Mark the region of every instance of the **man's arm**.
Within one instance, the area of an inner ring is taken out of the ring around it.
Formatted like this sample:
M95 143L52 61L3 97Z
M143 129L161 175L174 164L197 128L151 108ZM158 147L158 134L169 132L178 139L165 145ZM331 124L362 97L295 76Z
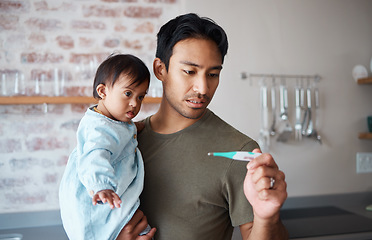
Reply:
M247 164L247 174L244 181L244 192L253 209L254 219L252 223L244 224L240 226L241 233L244 240L253 239L266 239L270 240L275 239L288 239L288 233L280 219L280 209L287 197L285 177L284 173L280 170L270 154L263 154ZM274 186L271 187L270 178L275 180ZM260 152L257 148L252 152Z
M289 238L288 233L286 229L280 220L279 218L278 221L274 223L271 224L267 222L263 223L258 223L258 221L254 221L248 237L243 238L247 240L252 239L275 239L282 240L287 239Z
M256 239L288 239L288 233L279 218L279 222L274 223L269 225L270 226L257 226L260 224L256 221L257 222L252 222L241 225L240 224L240 229L241 235L243 240ZM255 228L253 228L254 223L255 224L256 224Z

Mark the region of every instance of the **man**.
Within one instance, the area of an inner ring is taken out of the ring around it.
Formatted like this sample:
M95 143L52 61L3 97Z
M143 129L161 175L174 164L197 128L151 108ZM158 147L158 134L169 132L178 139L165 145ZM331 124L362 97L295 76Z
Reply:
M263 154L248 164L223 158L208 156L207 152L240 151L252 151L259 152L257 143L223 121L207 108L219 83L219 77L228 47L227 37L222 28L209 19L201 18L194 14L186 14L169 21L159 30L156 57L153 64L154 75L163 83L163 98L158 112L145 120L145 127L139 135L139 147L143 155L145 166L145 184L141 199L141 208L143 212L137 212L130 223L124 228L118 239L151 239L155 232L155 228L147 236L136 236L145 227L146 215L150 225L158 229L154 239L174 240L207 239L220 240L231 239L233 226L239 226L243 239L287 239L287 233L280 220L279 211L287 196L284 173L279 170L271 155Z

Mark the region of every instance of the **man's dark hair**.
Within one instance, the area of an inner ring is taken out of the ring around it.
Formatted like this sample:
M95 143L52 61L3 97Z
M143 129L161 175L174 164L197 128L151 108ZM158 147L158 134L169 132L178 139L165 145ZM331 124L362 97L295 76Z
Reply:
M123 74L128 78L133 79L131 85L135 84L136 87L146 81L150 82L150 73L143 61L136 57L132 55L128 54L111 54L105 61L101 63L97 70L93 86L93 96L97 99L101 99L96 90L96 89L99 84L109 85L113 86L119 77Z
M202 17L197 16L199 15L192 13L188 13L190 14L181 15L171 20L161 27L161 28L157 35L157 44L156 57L160 59L165 65L168 71L170 57L172 56L173 50L174 45L180 41L191 38L195 38L206 39L214 41L218 47L222 58L222 64L228 48L228 43L227 36L224 30L212 20L208 18Z

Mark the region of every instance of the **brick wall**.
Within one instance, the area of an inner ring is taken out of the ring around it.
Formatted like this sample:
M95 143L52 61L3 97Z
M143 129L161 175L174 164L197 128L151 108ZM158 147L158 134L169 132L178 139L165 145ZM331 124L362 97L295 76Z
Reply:
M84 95L91 96L94 72L98 64L113 52L129 53L138 56L151 68L156 46L156 34L161 25L181 12L181 0L71 0L59 1L55 0L41 1L30 0L26 1L2 0L0 4L0 96L23 95L62 95L69 96ZM58 187L68 156L76 144L75 132L80 119L89 105L83 104L64 105L42 104L40 105L0 105L0 197L0 213L58 209ZM145 104L137 119L143 118L157 110L158 104ZM152 76L150 96L159 96L159 82Z

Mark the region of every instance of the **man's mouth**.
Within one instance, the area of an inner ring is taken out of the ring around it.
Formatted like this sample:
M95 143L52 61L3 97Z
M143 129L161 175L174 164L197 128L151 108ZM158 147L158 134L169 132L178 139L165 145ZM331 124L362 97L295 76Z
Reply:
M197 104L203 103L204 102L192 100L188 100L189 102Z
M202 108L204 106L205 100L197 100L193 99L195 100L186 100L189 104L190 107L195 108Z

